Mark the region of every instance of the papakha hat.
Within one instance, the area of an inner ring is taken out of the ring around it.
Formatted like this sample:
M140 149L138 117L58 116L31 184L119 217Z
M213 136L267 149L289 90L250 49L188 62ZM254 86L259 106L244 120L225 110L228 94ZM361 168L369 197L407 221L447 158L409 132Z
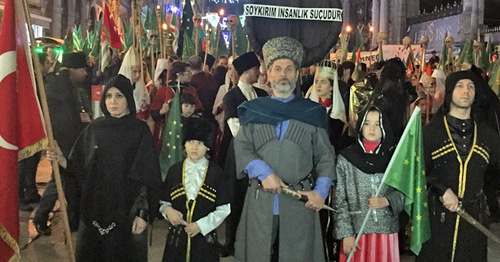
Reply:
M87 67L86 54L83 52L72 52L74 53L69 53L63 54L62 65L67 68L85 68Z
M234 60L232 64L240 77L245 71L250 69L254 67L259 67L260 63L255 53L253 52L248 52L244 54L243 54Z
M301 66L304 54L304 49L301 43L294 39L290 37L282 36L284 37L279 37L268 40L263 46L262 49L264 60L268 69L270 69L272 64L277 60L282 59L289 59L293 62L298 70Z
M212 130L210 122L202 118L196 117L190 117L186 119L183 125L183 131L184 135L183 144L189 141L193 140L202 141L207 148L211 148L212 144L210 140L210 135Z
M213 68L212 67L215 62L215 57L210 54L207 54L207 58L206 63L209 67L209 68ZM204 61L205 57L205 51L200 51L198 55L201 58L202 62Z

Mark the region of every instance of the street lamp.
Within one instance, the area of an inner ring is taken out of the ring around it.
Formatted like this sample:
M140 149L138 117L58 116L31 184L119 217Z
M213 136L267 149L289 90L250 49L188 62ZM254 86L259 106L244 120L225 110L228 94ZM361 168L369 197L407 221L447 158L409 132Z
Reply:
M346 32L349 33L352 31L352 27L349 25L347 25L346 28Z

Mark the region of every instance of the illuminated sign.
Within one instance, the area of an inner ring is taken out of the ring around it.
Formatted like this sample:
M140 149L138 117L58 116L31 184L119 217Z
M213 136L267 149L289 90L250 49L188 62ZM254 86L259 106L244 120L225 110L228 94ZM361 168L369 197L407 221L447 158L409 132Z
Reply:
M239 15L243 13L243 5L245 4L246 0L206 0L206 7L207 5L210 11L208 12L219 12L220 9L224 9L225 13L226 14L230 14Z

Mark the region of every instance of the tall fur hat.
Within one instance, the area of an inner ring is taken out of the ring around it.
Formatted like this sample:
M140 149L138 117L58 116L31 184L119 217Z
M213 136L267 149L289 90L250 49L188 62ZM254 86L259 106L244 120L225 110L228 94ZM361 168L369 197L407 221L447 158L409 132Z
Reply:
M304 54L304 49L301 43L294 39L289 37L284 36L271 39L266 42L262 48L263 55L267 68L270 69L274 61L281 59L289 59L293 61L297 69L301 68L302 63Z
M195 117L191 117L186 119L185 123L183 125L183 130L184 134L183 145L188 141L193 140L202 141L206 147L211 148L212 144L210 141L210 134L212 130L209 122L202 118Z

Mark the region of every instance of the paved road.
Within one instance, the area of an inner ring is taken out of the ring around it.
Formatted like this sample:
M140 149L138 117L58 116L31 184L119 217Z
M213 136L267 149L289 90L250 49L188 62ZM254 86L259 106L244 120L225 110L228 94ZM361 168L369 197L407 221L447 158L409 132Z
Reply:
M35 212L20 212L20 247L25 246L29 241L33 241L25 249L21 251L21 261L30 262L69 261L69 254L68 247L65 242L61 212L55 212L51 222L52 236L42 236L38 237L32 221ZM149 248L149 261L155 262L161 260L167 233L168 223L164 220L158 220L154 223L153 232L153 240L152 244ZM37 182L42 192L49 179L51 170L50 163L42 158L37 175ZM489 240L488 247L489 257L488 262L500 261L500 245ZM491 225L491 229L496 235L500 236L500 223ZM403 256L400 262L414 262L414 256ZM223 226L219 228L218 237L225 237ZM227 262L235 260L231 257L221 259L222 262ZM76 243L76 234L73 234L73 243ZM33 208L37 206L32 204ZM225 241L221 239L222 244Z

